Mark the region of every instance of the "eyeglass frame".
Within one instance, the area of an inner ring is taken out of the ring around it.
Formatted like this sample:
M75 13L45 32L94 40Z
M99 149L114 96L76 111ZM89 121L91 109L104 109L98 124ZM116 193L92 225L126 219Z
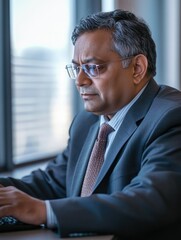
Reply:
M120 60L112 61L100 64L93 64L89 63L83 64L79 66L75 66L74 63L69 64L68 63L65 67L67 71L68 75L71 79L76 80L80 72L80 69L82 69L82 70L88 77L92 79L93 78L98 78L100 74L99 71L99 67L106 65L112 62L122 61L127 60L134 57L136 55L133 55L128 57L122 58L118 59ZM96 76L91 75L87 70L86 72L86 66L93 66L93 69L96 69L98 74L96 74ZM77 69L79 69L78 73L74 71ZM72 70L69 70L70 69Z

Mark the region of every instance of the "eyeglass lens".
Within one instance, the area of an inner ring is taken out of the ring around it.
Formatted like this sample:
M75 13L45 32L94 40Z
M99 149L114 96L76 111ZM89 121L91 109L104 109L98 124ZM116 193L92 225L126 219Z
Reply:
M84 64L80 66L68 65L67 64L66 69L70 78L75 79L76 79L80 71L80 67L84 72L84 73L88 75L90 77L96 77L100 74L99 73L97 65L93 64Z

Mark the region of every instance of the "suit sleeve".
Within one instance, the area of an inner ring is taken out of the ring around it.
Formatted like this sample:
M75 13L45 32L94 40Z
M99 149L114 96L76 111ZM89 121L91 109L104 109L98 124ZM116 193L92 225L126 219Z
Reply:
M79 152L77 148L75 143L80 141L74 139L73 144L71 138L69 138L67 146L65 150L61 153L52 161L50 161L45 170L37 169L39 170L34 171L29 175L24 177L21 179L17 179L9 177L10 178L0 178L0 183L5 186L14 186L36 198L43 199L41 200L46 200L58 198L65 198L67 195L67 185L69 185L69 181L67 184L67 170L70 158L72 159L76 159ZM93 122L97 121L97 117L89 117L93 114L88 114L83 111L79 114L75 116L70 127L69 131L69 135L72 135L71 132L76 132L77 137L84 139L87 134L88 128L84 127L83 129L83 121L87 122L89 121ZM82 129L82 134L81 136L78 129ZM70 171L69 170L69 175L72 175ZM79 120L83 119L82 121ZM80 145L81 148L81 144Z
M14 186L23 191L34 197L45 200L47 199L60 198L65 197L66 191L65 187L66 171L66 158L67 150L66 150L61 154L60 154L57 158L50 162L45 170L37 169L39 170L34 171L29 175L26 176L21 179L17 179L9 177L7 178L0 178L0 183L5 186Z
M74 158L78 151L76 149L72 152L72 145L74 149L74 144L69 143L72 141L69 138L67 146L65 150L61 153L52 161L50 161L45 170L37 169L39 170L34 171L29 175L24 177L21 179L17 179L9 177L10 178L0 178L0 183L5 186L14 186L23 191L36 198L44 200L48 200L58 198L65 198L67 193L67 171L69 159L72 158L70 153L71 151ZM82 129L82 122L79 121L85 113L84 112L79 114L79 117L75 116L73 120L69 130L69 135L72 130L77 132L77 127ZM76 120L77 124L73 124ZM86 131L83 132L86 134ZM76 127L72 126L76 125ZM79 137L79 132L78 135Z

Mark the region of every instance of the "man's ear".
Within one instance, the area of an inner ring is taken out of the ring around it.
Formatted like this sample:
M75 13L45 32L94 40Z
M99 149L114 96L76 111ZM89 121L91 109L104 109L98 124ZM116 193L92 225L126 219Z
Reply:
M135 84L139 84L141 81L145 76L147 72L148 65L148 61L146 57L142 54L139 54L135 56L133 62L134 60L134 65L133 80Z

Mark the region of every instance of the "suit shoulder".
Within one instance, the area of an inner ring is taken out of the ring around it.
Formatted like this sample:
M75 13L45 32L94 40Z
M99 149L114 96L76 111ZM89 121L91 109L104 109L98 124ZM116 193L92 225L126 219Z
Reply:
M181 102L181 91L177 89L170 86L165 85L161 85L160 88L160 90L158 94L158 98L163 99L167 100L165 101L178 102L176 103Z
M181 113L181 92L177 89L165 85L161 85L158 93L154 99L151 106L149 110L149 115L152 115L152 122L155 118L155 122L156 121L163 119L165 123L170 123L171 121L173 125L174 122L175 124L180 122L181 116L180 111Z

